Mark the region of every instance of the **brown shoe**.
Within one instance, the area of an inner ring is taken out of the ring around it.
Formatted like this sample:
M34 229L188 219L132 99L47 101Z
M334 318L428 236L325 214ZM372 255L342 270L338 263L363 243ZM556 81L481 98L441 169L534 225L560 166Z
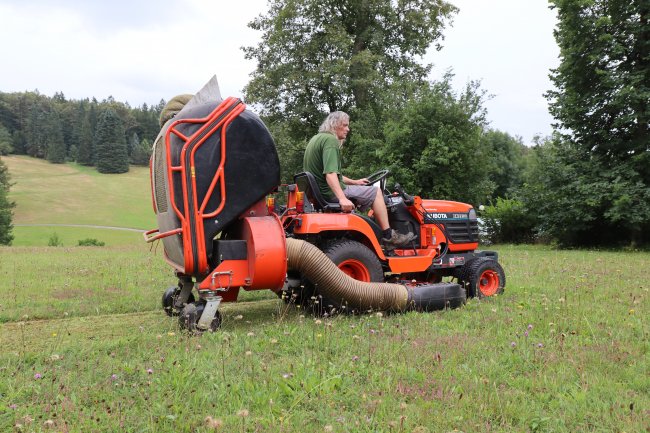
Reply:
M397 247L405 246L409 243L415 239L415 235L413 233L403 234L399 233L392 229L391 233L391 237L388 239L384 238L383 243L387 250L391 250Z

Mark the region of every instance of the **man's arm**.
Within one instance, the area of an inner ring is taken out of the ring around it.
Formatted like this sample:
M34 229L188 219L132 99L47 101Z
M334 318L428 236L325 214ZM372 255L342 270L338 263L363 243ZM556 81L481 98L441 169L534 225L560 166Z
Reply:
M358 179L357 180L351 179L345 176L342 176L343 183L347 185L359 185L363 186L368 184L368 180L366 178Z
M345 195L339 183L338 177L338 173L327 173L325 176L328 185L332 191L339 201L341 208L344 212L349 212L354 209L354 205Z

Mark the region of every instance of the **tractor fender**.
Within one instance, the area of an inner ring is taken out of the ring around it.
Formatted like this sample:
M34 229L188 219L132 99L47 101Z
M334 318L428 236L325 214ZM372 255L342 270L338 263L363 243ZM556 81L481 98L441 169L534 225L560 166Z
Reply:
M347 233L353 232L357 234L365 240L365 244L375 252L379 259L383 261L387 260L375 233L369 223L359 216L353 213L310 213L299 216L300 223L295 225L294 234L299 235L317 235L322 233L331 231Z

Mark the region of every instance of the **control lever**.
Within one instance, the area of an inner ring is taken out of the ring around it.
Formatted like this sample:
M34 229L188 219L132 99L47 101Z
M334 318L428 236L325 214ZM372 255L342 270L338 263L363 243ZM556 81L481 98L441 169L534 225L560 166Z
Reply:
M403 199L405 204L408 206L410 206L414 204L414 197L407 194L399 183L396 183L394 187L395 190L400 194Z

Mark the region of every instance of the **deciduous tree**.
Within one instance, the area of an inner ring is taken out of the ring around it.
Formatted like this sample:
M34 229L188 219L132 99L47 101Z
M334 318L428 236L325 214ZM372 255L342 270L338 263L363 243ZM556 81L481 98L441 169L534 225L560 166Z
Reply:
M537 201L546 229L562 243L571 244L601 243L610 244L650 242L650 90L650 3L646 0L551 0L552 6L557 10L559 21L555 35L561 50L559 67L550 75L557 89L547 92L551 112L557 120L561 136L557 136L538 152L542 162L528 190L529 199Z
M442 37L442 30L456 8L443 0L271 0L267 14L259 16L248 26L263 33L261 42L255 47L244 47L246 58L257 61L257 67L245 89L246 100L262 107L262 114L275 118L298 120L311 131L321 122L323 113L339 110L349 111L355 108L362 111L374 105L383 89L398 81L424 81L429 69L417 62L417 57L423 55L431 45Z

